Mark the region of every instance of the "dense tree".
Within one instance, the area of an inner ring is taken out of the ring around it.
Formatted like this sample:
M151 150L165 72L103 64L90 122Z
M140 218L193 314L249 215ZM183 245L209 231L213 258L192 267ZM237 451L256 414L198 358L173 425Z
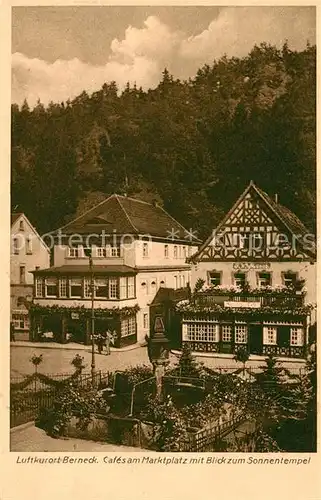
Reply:
M84 91L77 97L64 103L51 103L45 108L39 101L33 110L24 102L22 106L12 105L12 206L24 211L40 231L52 230L102 198L116 192L150 200L156 199L185 226L199 232L197 236L206 237L251 179L270 194L279 193L280 202L292 209L312 229L315 225L316 199L316 47L307 46L302 52L292 51L286 42L281 50L266 44L255 46L248 56L241 58L223 58L199 69L195 77L185 81L176 80L165 68L159 86L146 92L128 83L121 93L114 82L107 83L91 95Z

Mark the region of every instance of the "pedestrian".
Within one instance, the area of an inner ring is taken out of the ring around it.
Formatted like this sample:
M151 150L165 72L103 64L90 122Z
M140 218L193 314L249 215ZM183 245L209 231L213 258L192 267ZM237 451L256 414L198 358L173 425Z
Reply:
M106 354L109 355L111 354L110 346L111 340L112 335L110 331L108 330L106 333L106 339L105 343L106 347Z
M13 322L10 322L10 341L15 342L15 326Z

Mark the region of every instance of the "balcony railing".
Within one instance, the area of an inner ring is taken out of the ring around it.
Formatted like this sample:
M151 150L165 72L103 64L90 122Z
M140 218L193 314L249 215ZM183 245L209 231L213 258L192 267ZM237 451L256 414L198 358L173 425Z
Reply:
M290 295L286 293L270 294L246 294L248 295L240 294L228 294L224 295L206 294L202 293L195 297L195 305L203 307L210 307L217 304L224 306L224 302L231 302L236 303L236 308L238 303L249 303L250 308L252 303L260 304L259 307L264 307L293 308L302 307L304 304L304 295Z

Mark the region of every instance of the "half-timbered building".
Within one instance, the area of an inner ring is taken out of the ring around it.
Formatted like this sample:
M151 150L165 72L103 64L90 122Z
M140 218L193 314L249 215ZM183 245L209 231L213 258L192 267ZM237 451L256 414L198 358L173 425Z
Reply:
M302 357L308 342L309 325L316 320L312 305L316 300L316 252L314 236L290 210L280 204L277 197L272 198L251 182L219 225L189 260L192 264L191 279L191 288L199 288L191 299L178 304L177 309L181 315L182 335L182 342L188 342L194 351L204 351L219 353L233 353L242 346L247 348L250 353L265 355L271 353L276 355Z

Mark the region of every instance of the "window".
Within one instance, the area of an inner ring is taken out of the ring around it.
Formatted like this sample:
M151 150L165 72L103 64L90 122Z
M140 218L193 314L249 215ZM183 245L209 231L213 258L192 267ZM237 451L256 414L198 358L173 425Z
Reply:
M232 340L232 325L222 325L222 342L231 342Z
M269 273L258 273L258 284L259 288L263 288L271 285L271 274Z
M185 288L185 275L181 275L181 288Z
M143 316L143 327L144 329L148 329L149 327L148 317L148 313L144 313Z
M26 240L26 253L29 255L33 254L32 253L32 241L30 237L29 236Z
M108 250L110 250L106 247L96 247L96 257L101 258L105 257L105 259L108 255Z
M29 319L28 315L24 315L14 314L12 316L12 321L16 329L21 330L25 330L29 329Z
M69 247L68 250L68 257L72 258L76 258L80 257L80 247Z
M18 297L17 300L17 305L18 307L24 305L25 301L25 298L23 297Z
M244 249L248 250L250 245L250 237L249 233L244 233L242 234L241 234L239 239L240 241L240 246L243 250Z
M24 222L22 219L19 224L19 231L24 231Z
M293 272L285 272L287 273L283 273L283 282L285 286L290 286L294 284L296 282L297 278L297 274Z
M155 293L156 289L156 281L154 278L151 282L151 293Z
M87 298L91 298L91 280L87 278L85 278L84 281L84 297Z
M189 246L188 249L188 257L192 257L191 256L193 252L193 250L191 246Z
M82 279L80 278L71 278L69 283L70 297L73 298L78 298L82 297Z
M120 299L126 299L127 297L128 290L127 285L127 278L125 277L121 277L120 280Z
M18 255L19 253L19 242L18 238L14 238L13 241L13 254L14 254Z
M122 319L121 324L121 337L125 337L133 335L137 334L136 333L136 318L137 317L133 316L128 317L130 318Z
M182 255L184 259L187 257L186 247L184 245L182 248Z
M46 297L55 297L57 296L58 288L57 278L48 278L45 280L46 290Z
M35 266L35 270L38 271L40 268L40 266Z
M276 345L277 343L277 328L273 326L265 326L263 329L263 343L269 345Z
M174 289L177 289L178 287L178 276L174 276Z
M242 344L246 344L247 342L247 326L245 325L236 325L235 328L235 343Z
M167 258L169 257L169 249L168 245L165 245L164 248L164 257Z
M95 293L95 297L100 298L104 298L105 300L108 296L108 283L106 278L101 278L103 279L95 279L94 284Z
M127 288L128 286L127 297L130 298L134 298L135 296L135 277L133 276L127 278Z
M174 258L177 259L178 257L178 249L176 245L174 247L173 253L174 251Z
M65 278L61 278L59 281L59 297L64 298L68 297L67 296L67 279Z
M221 285L221 274L220 272L212 271L214 272L209 272L209 284L214 286L218 286Z
M244 273L235 273L234 276L234 282L235 286L240 287L244 286L246 282L246 274Z
M160 287L165 287L165 282L166 281L162 280L160 282Z
M110 278L109 281L109 298L112 299L117 299L119 298L119 294L118 279L116 278Z
M215 323L187 323L186 328L186 340L197 342L218 342L219 338L219 325Z
M143 243L143 257L146 258L148 257L148 243Z
M35 294L38 298L43 296L43 282L42 278L36 278L35 285Z
M20 266L19 273L19 278L20 284L24 284L26 279L25 266Z
M110 253L111 257L120 257L120 247L118 246L114 246L110 248Z
M303 332L303 328L297 327L291 327L290 332L290 345L293 346L303 346L304 340Z
M144 293L145 291L146 295L148 292L147 288L147 284L144 280L142 283L141 281L141 287Z

